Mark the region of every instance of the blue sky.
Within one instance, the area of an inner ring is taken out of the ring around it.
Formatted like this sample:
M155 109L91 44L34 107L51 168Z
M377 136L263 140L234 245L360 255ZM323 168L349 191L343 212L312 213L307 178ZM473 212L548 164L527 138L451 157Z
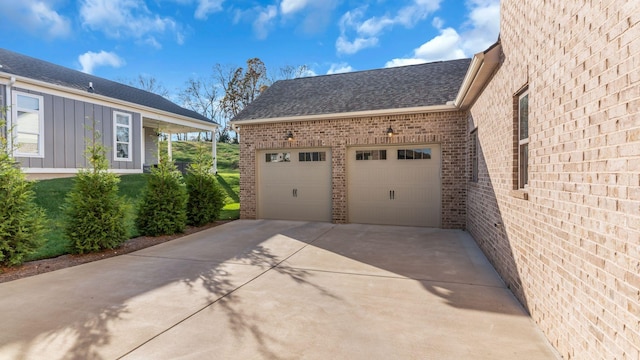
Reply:
M133 79L140 75L153 76L175 96L190 77L210 76L214 64L242 66L248 58L259 57L270 72L285 66L307 65L311 75L363 70L466 57L484 50L497 40L499 28L499 0L282 0L262 1L239 0L1 0L0 47L113 80Z

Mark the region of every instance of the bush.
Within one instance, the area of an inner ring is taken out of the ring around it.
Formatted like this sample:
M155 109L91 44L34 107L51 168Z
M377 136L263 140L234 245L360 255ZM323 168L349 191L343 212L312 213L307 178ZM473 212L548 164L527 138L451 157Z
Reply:
M161 154L159 163L157 167L151 169L146 187L143 192L138 211L136 222L139 232L145 235L151 236L168 235L183 232L187 221L187 211L186 209L188 197L182 176L173 162L169 160L165 154Z
M193 163L188 167L186 178L186 184L188 195L187 217L189 225L200 226L212 222L219 218L220 211L224 205L224 195L217 183L213 169L213 158L200 147Z
M20 265L24 260L25 256L35 252L43 243L46 218L43 210L35 204L35 195L32 188L33 183L28 181L10 153L4 131L11 132L4 127L4 121L0 121L0 258L0 264L9 266Z
M106 158L106 148L98 142L99 133L95 131L92 141L86 152L86 157L92 168L88 170L81 170L74 180L74 186L67 196L64 207L65 221L65 235L69 241L69 245L71 253L84 253L116 248L128 239L127 228L127 207L124 199L118 196L119 177L115 174L108 172L108 162Z

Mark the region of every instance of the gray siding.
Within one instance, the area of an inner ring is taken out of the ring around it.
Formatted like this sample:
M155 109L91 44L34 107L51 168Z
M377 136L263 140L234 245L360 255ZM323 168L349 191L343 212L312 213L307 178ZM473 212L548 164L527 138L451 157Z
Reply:
M44 158L37 158L21 157L16 159L25 167L36 168L82 168L88 166L84 157L85 147L85 139L90 139L95 120L95 129L101 133L102 142L108 150L106 154L112 169L142 169L140 148L141 144L141 117L139 113L134 113L115 108L108 107L48 94L16 89L18 91L40 95L44 97ZM132 114L132 161L113 161L113 111Z

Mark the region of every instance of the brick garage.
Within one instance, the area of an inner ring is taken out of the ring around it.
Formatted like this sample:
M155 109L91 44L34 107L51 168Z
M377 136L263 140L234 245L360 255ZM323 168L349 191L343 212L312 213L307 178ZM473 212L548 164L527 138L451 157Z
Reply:
M348 147L360 145L440 144L442 148L442 228L464 228L466 204L465 205L466 188L459 186L465 178L466 148L465 113L458 111L441 112L374 117L350 118L330 120L286 122L246 125L241 125L240 186L241 218L251 219L256 218L257 197L256 188L256 151L268 149L306 148L330 148L333 157L331 181L332 187L332 216L334 223L347 223L347 196L346 155ZM295 138L292 142L284 139L289 130L294 133ZM394 136L388 137L385 132L390 125L394 131Z

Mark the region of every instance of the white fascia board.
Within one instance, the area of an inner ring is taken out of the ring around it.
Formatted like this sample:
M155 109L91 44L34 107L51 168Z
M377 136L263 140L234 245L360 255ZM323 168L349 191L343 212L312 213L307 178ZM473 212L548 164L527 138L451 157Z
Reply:
M454 103L459 109L465 109L471 105L479 95L494 71L499 64L500 58L501 45L498 41L487 50L483 52L475 54L470 65Z
M441 105L393 109L374 110L350 112L325 114L307 115L284 117L238 120L231 121L235 126L241 126L244 124L257 124L264 123L287 122L309 121L320 120L338 119L377 116L404 115L422 113L444 112L460 110L455 105L451 104L444 105Z
M105 106L117 108L143 114L145 116L171 123L207 130L215 129L219 126L216 124L153 108L89 92L49 83L20 76L0 72L0 80L5 77L7 85L13 76L17 81L11 86L34 91L50 94L74 100L83 101L90 99L92 103Z

